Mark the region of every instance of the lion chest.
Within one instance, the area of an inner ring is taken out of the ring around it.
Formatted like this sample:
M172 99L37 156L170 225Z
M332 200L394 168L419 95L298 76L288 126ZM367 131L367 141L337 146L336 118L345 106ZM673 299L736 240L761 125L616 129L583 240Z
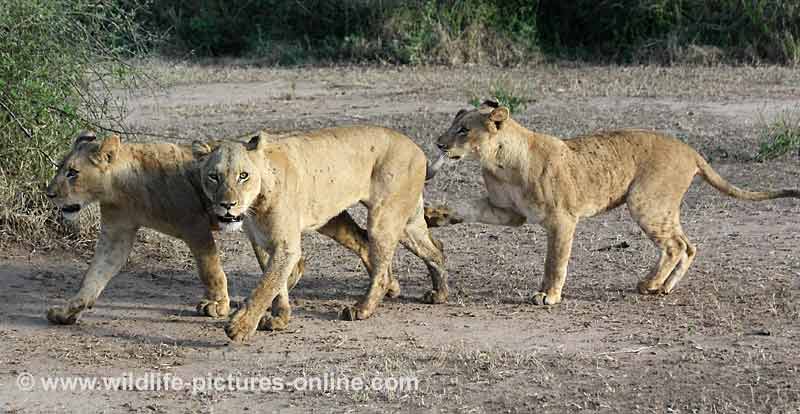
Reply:
M543 210L535 202L532 196L522 186L498 179L496 176L484 174L484 179L489 195L489 199L494 206L512 210L516 213L526 217L529 223L540 223L544 218Z
M249 217L245 217L243 225L244 225L245 231L249 233L256 244L262 247L266 247L270 246L272 241L264 234L257 222L253 218L248 216Z

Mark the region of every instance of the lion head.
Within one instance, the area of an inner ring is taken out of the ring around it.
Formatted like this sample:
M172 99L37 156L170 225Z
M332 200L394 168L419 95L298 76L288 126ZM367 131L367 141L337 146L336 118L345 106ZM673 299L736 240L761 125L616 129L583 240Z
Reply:
M89 131L84 131L78 135L70 151L59 164L57 173L50 182L46 189L46 194L60 210L65 220L75 220L83 207L100 200L106 194L109 187L109 170L115 158L120 145L120 139L118 135L112 135L106 138L100 143L96 142L96 135Z
M477 158L480 147L491 140L502 128L504 122L509 119L509 109L500 105L496 102L487 100L478 109L468 110L463 109L458 112L449 129L436 140L436 145L448 158L456 160L464 158Z
M236 142L222 142L213 148L206 143L195 141L192 145L192 151L195 158L199 160L199 174L204 195L211 203L211 213L215 215L223 231L234 231L240 229L244 218L260 193L262 177L260 166L263 158L259 155L263 144L267 139L262 139L264 132L251 139L248 143Z

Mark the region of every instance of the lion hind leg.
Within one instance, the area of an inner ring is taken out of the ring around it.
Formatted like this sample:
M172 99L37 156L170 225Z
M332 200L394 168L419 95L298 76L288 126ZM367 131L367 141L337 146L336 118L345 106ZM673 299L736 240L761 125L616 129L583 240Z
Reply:
M329 237L344 247L350 250L359 256L368 273L372 275L373 269L369 259L369 238L366 230L361 227L357 224L349 213L345 210L333 218L320 228L319 227L318 232ZM398 297L401 292L399 283L395 278L390 264L388 272L389 284L387 292L387 296L393 298Z
M369 248L369 263L372 269L371 275L372 279L368 292L355 306L344 308L340 315L341 320L361 320L369 318L375 311L388 290L390 283L388 272L392 262L397 245L403 233L404 228L416 207L416 203L407 199L405 194L398 192L383 196L368 206L369 211L368 224Z
M666 280L661 289L662 294L669 294L683 277L692 263L696 255L696 248L688 239L685 234L681 234L680 236L686 247L686 249L679 263Z
M421 200L416 212L409 221L405 229L405 236L400 242L410 251L425 262L432 282L432 289L424 294L422 299L423 303L437 304L446 302L449 294L449 290L447 280L447 274L444 262L445 260L441 242L432 237L426 223L422 200Z
M660 251L658 260L652 268L647 277L639 282L637 287L640 293L645 294L665 293L671 290L684 275L693 260L695 251L682 231L680 220L680 205L684 194L690 185L695 171L687 171L678 168L670 170L665 170L641 178L631 186L627 199L630 214Z
M658 260L651 269L647 277L639 282L637 288L640 293L645 294L668 293L683 276L690 266L695 254L695 250L681 230L677 210L673 213L662 217L649 215L639 216L638 221L644 231L660 251Z

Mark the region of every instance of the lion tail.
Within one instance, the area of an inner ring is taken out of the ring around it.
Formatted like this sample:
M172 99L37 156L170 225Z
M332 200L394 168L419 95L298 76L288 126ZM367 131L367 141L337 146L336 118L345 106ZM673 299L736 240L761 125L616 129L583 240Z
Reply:
M740 188L730 183L722 177L698 154L697 157L697 165L700 175L712 186L724 194L737 198L746 200L757 201L779 198L793 197L794 198L800 198L800 190L796 189L786 189L771 191L751 191Z

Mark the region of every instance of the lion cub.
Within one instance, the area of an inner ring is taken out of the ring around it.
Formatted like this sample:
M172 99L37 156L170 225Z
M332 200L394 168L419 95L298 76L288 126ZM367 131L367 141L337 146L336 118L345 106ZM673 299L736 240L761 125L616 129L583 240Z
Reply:
M230 309L226 278L222 268L212 231L220 226L215 216L208 214L209 207L200 190L200 180L190 146L169 144L123 144L118 136L113 135L98 143L94 133L84 132L77 137L70 152L63 159L56 174L47 187L46 194L61 211L66 220L76 219L82 207L99 201L101 209L101 230L91 264L83 278L80 290L62 307L54 307L48 310L47 319L56 324L75 324L81 311L92 306L110 279L117 274L127 260L139 228L148 227L185 241L195 258L206 293L197 306L198 312L206 316L219 317L226 316ZM366 232L357 225L347 213L343 212L319 228L320 232L331 237L360 256L369 269ZM289 283L291 288L302 273L304 261L300 260L292 273ZM266 268L267 256L257 244L252 244L261 267ZM399 284L391 277L389 294L399 294Z
M215 149L197 141L192 148L200 163L202 189L219 221L242 222L257 242L269 252L271 259L261 281L243 306L232 317L225 331L233 341L244 341L255 331L260 318L275 297L272 312L278 320L288 321L291 311L285 282L301 256L301 233L319 227L352 205L362 202L368 209L369 262L372 268L372 282L368 293L353 307L345 307L340 316L347 320L366 319L373 314L389 286L388 272L398 241L426 262L434 287L422 299L429 303L443 303L447 300L448 291L443 252L430 235L424 219L422 192L426 173L426 158L418 146L402 133L379 127L356 126L326 129L299 134L271 143L266 134L254 137L249 143L224 143Z
M683 232L680 222L680 203L695 174L699 174L714 187L727 195L748 200L764 200L783 197L800 197L799 190L756 192L739 189L721 178L694 149L676 139L659 133L642 130L626 130L606 131L563 141L557 138L528 130L509 117L509 109L487 100L478 110L459 110L449 129L437 139L437 146L449 159L478 158L488 195L454 211L445 207L426 210L426 218L430 226L470 222L518 226L526 222L538 223L546 229L548 238L544 277L539 292L532 297L535 304L556 304L560 302L575 228L579 218L592 216L626 203L634 219L660 250L660 256L647 277L637 285L641 293L669 293L683 277L696 255L696 249Z

